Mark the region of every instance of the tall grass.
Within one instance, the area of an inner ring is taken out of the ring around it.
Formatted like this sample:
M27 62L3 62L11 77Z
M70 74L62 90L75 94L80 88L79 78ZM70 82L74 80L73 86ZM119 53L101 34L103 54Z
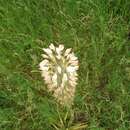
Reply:
M82 129L89 130L130 130L130 57L129 49L130 37L129 31L130 25L130 0L0 0L0 130L68 130L78 130ZM47 47L52 42L57 45L61 43L67 48L71 46L78 57L80 62L79 77L74 104L71 109L64 108L59 106L51 95L51 94L46 91L46 86L40 75L38 68L38 65L41 60L42 48Z

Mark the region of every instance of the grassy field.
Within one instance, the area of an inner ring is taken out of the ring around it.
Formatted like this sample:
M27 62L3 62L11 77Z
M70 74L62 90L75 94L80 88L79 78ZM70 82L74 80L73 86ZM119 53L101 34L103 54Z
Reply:
M0 130L130 130L130 51L130 0L0 0ZM56 45L63 44L67 48L71 47L80 61L80 67L78 72L79 78L75 96L74 104L71 109L60 107L52 96L47 90L38 68L39 68L38 64L42 59L41 55L43 47L48 47L49 43L53 43Z

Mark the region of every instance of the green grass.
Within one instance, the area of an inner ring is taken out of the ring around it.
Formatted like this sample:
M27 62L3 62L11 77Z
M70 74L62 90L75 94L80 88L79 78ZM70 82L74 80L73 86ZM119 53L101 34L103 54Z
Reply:
M130 24L130 0L0 0L0 130L82 130L130 130L130 54L129 49L130 38L129 34ZM47 92L46 87L38 69L38 65L42 58L41 56L43 47L48 47L49 43L53 43L56 45L63 43L66 48L71 47L78 57L80 62L79 77L74 103L71 109L60 107L53 98L50 93Z

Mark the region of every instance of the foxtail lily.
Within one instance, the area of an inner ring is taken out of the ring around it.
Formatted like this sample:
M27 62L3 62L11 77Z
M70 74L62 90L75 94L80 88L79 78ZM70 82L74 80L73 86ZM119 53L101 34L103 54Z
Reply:
M79 67L78 63L78 59L72 51L72 49L70 48L65 50L64 47L64 45L60 45L57 47L56 47L52 44L50 44L49 48L43 48L44 54L42 54L43 59L44 60L40 62L39 67L40 65L41 74L44 79L44 80L47 85L48 91L54 92L53 93L53 95L60 104L65 105L70 105L73 103L75 92L75 90L77 83L78 78L76 77L78 76L77 71Z

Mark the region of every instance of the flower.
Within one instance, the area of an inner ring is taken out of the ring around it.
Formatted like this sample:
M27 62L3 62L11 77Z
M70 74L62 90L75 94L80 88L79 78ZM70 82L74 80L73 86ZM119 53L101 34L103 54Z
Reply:
M44 54L42 54L43 59L44 60L40 62L39 67L40 65L41 74L44 79L44 80L47 85L48 91L53 92L53 95L60 104L65 105L70 105L73 103L75 92L75 90L77 83L78 78L76 77L78 76L77 71L79 68L78 59L72 51L72 49L70 48L65 50L64 47L64 45L60 45L57 47L56 47L52 44L50 44L49 48L43 48Z

